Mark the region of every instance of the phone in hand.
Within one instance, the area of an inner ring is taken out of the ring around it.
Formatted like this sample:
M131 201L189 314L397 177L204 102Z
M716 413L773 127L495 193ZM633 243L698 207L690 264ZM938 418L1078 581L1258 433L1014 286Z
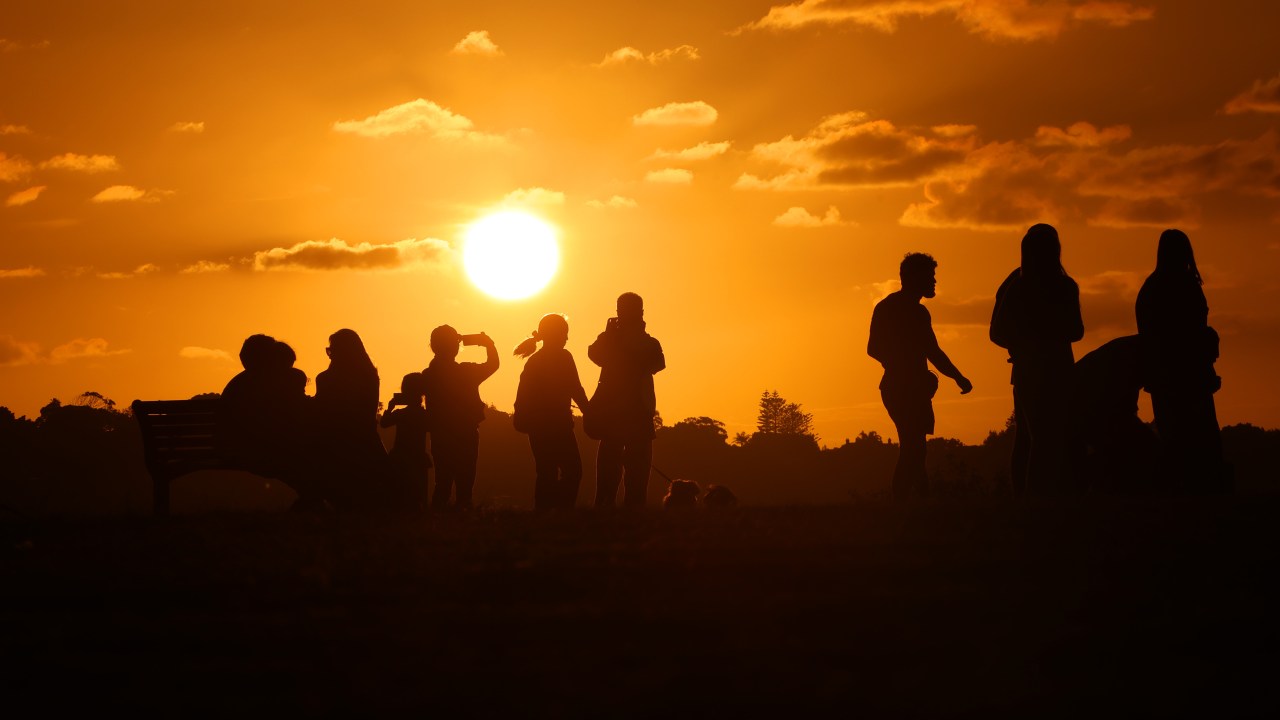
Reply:
M476 334L465 334L461 336L461 341L464 346L479 346L485 344L486 336L484 333L478 333Z

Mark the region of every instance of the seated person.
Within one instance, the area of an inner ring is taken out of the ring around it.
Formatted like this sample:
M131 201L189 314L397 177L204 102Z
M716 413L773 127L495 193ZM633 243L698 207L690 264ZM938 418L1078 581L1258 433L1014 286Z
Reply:
M1071 465L1079 487L1105 493L1143 491L1151 488L1155 460L1156 438L1150 427L1138 417L1138 400L1143 384L1138 336L1134 335L1114 339L1082 357L1073 365L1070 427Z

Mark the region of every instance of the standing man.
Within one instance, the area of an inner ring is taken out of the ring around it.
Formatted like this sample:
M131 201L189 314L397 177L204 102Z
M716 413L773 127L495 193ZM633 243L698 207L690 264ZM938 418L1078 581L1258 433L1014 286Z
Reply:
M625 488L624 504L628 507L643 507L645 503L655 431L656 402L653 375L665 368L665 358L659 341L648 334L643 316L643 300L638 294L627 292L617 298L617 316L609 319L605 330L588 349L588 357L602 368L596 393L590 401L588 413L593 427L589 434L600 441L596 462L597 485L595 507L614 507L620 482Z
M484 418L485 407L477 388L499 368L499 359L493 340L483 333L464 336L447 324L433 329L429 339L434 356L428 367L422 371L426 408L431 439L431 449L436 471L436 486L431 499L431 509L440 511L447 506L451 493L456 489L456 508L465 509L472 507L472 495L477 469L479 424ZM457 362L456 358L462 343L486 347L485 363Z
M931 316L920 300L936 297L936 262L928 253L908 253L900 264L901 289L890 294L874 307L867 353L882 364L885 373L879 386L884 404L898 432L900 450L893 478L894 499L904 499L913 494L923 498L928 492L928 479L925 465L926 436L934 432L934 414L931 401L938 388L938 378L927 368L930 362L940 372L954 380L963 394L969 393L973 387L940 348L931 324Z

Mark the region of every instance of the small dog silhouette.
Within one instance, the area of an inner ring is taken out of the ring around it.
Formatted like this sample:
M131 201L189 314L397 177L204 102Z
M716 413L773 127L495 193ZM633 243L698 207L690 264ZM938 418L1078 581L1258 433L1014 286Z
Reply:
M702 500L703 506L708 509L718 509L731 508L736 506L738 501L737 496L727 487L713 484L708 487L708 489Z
M675 509L693 509L698 507L698 497L701 493L701 489L695 481L676 479L671 482L667 495L663 498L663 508L668 510Z

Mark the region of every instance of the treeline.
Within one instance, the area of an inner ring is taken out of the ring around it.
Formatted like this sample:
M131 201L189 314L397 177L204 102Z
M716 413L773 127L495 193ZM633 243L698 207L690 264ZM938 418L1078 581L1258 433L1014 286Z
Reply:
M729 437L722 422L708 417L687 418L658 428L649 501L656 506L666 491L665 476L730 487L744 505L821 504L887 496L898 446L871 431L831 447L822 446L812 431L812 417L773 393L763 394L757 431ZM151 507L151 480L144 467L139 430L129 410L92 391L67 404L52 400L34 420L0 409L0 514L39 516L51 514L149 514ZM930 439L927 461L936 496L956 498L1007 494L1012 428L1008 425L974 446L943 437ZM492 507L528 508L532 506L533 465L526 435L514 431L509 414L490 407L482 425L476 501ZM173 487L174 511L287 509L294 496L283 485L242 473L202 472L177 480ZM1273 469L1280 463L1280 432L1242 423L1222 429L1226 455L1235 468L1238 494L1280 493L1280 481ZM577 505L590 505L594 491L594 442L579 433L586 473Z

